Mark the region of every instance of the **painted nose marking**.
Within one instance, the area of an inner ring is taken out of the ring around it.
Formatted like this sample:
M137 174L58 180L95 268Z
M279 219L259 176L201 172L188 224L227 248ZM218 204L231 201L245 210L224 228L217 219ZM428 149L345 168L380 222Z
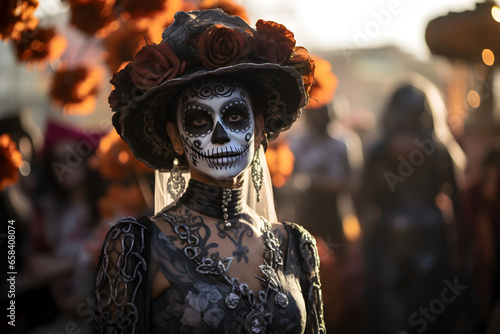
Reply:
M226 143L230 141L230 139L220 122L217 122L217 124L214 130L213 134L211 138L211 141L214 145L215 143L222 144Z

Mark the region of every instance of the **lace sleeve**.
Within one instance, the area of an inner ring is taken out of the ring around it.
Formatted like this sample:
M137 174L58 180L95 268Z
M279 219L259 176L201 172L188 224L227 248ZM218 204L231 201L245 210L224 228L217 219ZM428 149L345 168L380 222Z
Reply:
M95 319L95 333L148 333L149 303L150 294L148 287L148 265L150 249L148 239L150 235L147 219L137 220L130 217L122 219L115 224L108 233L103 244L96 281L95 293L97 302L97 307Z
M287 223L292 229L296 244L298 257L301 264L301 271L300 280L307 310L307 325L305 333L315 334L320 333L326 333L323 312L323 303L321 286L319 272L319 267L320 263L315 239L308 231L299 225L295 224Z

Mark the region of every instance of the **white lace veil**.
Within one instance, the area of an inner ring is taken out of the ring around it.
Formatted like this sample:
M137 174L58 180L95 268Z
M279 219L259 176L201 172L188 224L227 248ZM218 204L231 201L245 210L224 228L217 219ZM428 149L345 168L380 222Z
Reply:
M260 144L259 153L263 171L263 180L262 187L260 191L260 199L257 203L257 194L251 178L251 166L246 169L244 173L243 190L244 202L259 215L271 222L276 222L277 218L274 205L274 200L271 180L263 147ZM155 172L155 214L173 202L173 197L167 192L167 181L170 175L170 172L161 172L157 170ZM189 171L182 174L186 181L186 187L189 181L190 175Z

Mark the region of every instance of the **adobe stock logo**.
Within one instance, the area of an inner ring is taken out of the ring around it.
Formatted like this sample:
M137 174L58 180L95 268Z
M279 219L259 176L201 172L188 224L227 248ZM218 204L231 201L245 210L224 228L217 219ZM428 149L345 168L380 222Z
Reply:
M416 311L410 315L409 320L410 325L415 326L421 326L417 329L417 333L421 333L427 329L429 322L435 321L437 317L445 311L446 305L452 303L461 295L463 291L467 289L467 285L460 285L456 276L453 283L446 279L442 282L447 286L441 291L440 298L436 298L429 302L428 307L419 307L418 314Z
M418 148L410 152L407 159L401 155L397 157L400 162L397 169L397 174L389 171L384 171L384 176L387 183L392 192L394 192L396 188L396 183L402 183L415 172L417 166L421 166L425 162L426 158L430 156L435 151L436 147L435 142L430 139L426 139L420 140L416 139L414 142Z

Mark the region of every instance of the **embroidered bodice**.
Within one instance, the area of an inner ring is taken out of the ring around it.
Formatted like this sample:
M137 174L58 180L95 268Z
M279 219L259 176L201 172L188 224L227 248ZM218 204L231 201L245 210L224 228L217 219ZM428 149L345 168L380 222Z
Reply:
M186 240L200 235L199 225L182 226L182 220L169 222L174 233L166 234L149 218L124 218L111 229L104 243L97 280L96 294L98 303L96 318L96 331L103 332L111 328L122 333L317 333L324 333L321 293L318 274L319 264L314 240L309 233L299 226L287 223L283 225L287 241L283 255L269 223L265 222L262 235L265 247L260 272L261 290L255 293L243 282L227 274L233 258L220 258L217 251L205 252L206 245L198 249ZM152 277L151 268L160 271L172 285L152 301L146 277ZM244 253L235 252L235 257L244 255ZM111 295L106 291L114 291Z

